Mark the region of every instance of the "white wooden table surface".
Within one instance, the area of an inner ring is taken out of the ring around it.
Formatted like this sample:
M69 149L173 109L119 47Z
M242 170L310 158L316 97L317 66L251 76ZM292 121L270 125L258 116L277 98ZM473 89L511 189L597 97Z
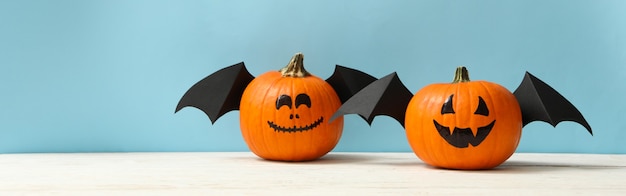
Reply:
M494 170L470 171L445 170L427 167L413 153L330 153L318 161L293 163L265 161L248 152L222 153L207 152L203 153L84 153L62 154L0 154L0 195L225 195L325 195L435 195L450 194L473 195L538 195L626 195L626 155L537 154L515 154L504 164Z

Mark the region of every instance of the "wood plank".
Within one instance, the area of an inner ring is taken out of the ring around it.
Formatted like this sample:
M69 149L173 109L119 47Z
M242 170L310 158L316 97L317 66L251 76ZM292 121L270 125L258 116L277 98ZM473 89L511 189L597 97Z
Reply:
M79 153L57 154L0 154L0 195L14 194L25 195L100 195L121 194L174 195L238 194L268 195L278 193L300 195L394 194L429 195L454 194L504 194L527 195L531 194L550 195L558 194L595 195L626 195L626 155L576 154L535 154L517 153L504 164L494 170L470 171L447 170L428 167L412 153L332 153L317 161L293 163L265 161L248 152L186 152L182 153Z

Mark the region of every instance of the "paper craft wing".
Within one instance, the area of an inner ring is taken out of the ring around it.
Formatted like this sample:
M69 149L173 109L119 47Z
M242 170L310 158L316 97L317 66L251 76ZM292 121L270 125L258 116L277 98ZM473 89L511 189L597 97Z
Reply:
M331 118L331 121L340 116L347 114L357 114L360 116L371 125L372 122L375 116L380 115L386 115L395 119L404 127L406 108L413 95L404 85L399 79L395 72L373 82L365 87L345 102Z
M376 80L376 78L372 76L361 71L345 67L338 65L336 65L334 73L325 81L332 86L339 97L342 104L363 88L372 82Z
M554 126L563 121L571 121L579 123L587 129L589 133L593 135L591 127L577 108L564 97L554 89L544 82L527 72L519 87L515 90L514 94L518 101L522 112L522 120L524 126L533 121L544 121Z
M189 106L197 108L205 113L213 123L221 116L230 111L239 109L241 97L246 87L254 78L245 67L244 63L243 62L224 68L206 77L195 84L186 92L180 100L176 108L175 112L179 111L183 108Z

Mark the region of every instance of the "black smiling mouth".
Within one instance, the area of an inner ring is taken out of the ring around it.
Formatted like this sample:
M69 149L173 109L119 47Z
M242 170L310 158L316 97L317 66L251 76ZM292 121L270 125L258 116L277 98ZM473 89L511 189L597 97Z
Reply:
M489 134L495 124L495 120L486 126L482 127L479 127L477 131L475 136L470 128L459 128L455 127L451 134L450 129L451 128L440 125L436 120L433 120L435 127L439 133L441 137L445 139L448 143L458 148L467 148L470 144L475 147L479 145Z
M323 121L323 117L321 117L313 123L309 125L302 127L296 127L295 125L292 127L285 127L277 125L270 121L268 121L268 123L269 127L274 129L274 131L285 132L289 133L296 132L301 132L310 130L316 127L322 123Z

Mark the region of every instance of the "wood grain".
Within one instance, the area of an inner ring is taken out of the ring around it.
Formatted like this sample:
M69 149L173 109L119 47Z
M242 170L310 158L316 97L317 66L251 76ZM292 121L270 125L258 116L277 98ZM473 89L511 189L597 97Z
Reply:
M626 195L626 155L572 154L515 154L504 164L492 170L472 171L445 170L426 166L413 153L330 153L318 161L292 163L265 161L248 152L192 152L186 153L83 153L61 154L0 154L0 195L207 195L274 195L278 193L296 195L399 195L445 195L449 194L494 195L510 194L519 195L553 195L558 194L591 195Z

